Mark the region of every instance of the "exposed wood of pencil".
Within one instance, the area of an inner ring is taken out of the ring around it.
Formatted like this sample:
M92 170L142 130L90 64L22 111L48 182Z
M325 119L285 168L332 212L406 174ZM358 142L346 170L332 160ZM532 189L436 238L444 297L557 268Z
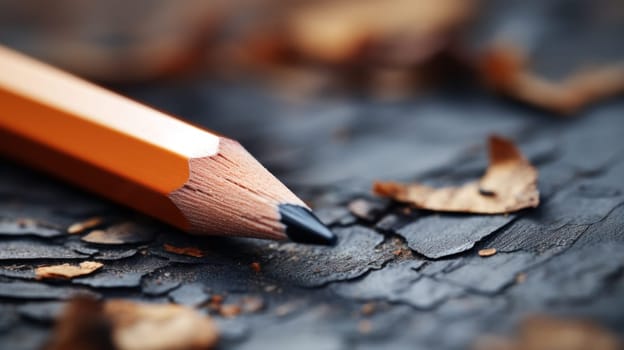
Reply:
M134 208L190 232L281 239L286 238L277 205L287 203L307 207L236 142L216 135L166 115L0 46L0 152L77 184L111 199Z

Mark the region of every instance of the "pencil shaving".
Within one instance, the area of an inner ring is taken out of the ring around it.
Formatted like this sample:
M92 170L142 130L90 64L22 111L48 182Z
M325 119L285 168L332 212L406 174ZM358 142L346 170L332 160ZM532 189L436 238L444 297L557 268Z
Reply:
M489 140L490 165L481 179L458 187L435 188L417 183L407 184L392 182L376 182L373 189L376 194L402 202L408 203L418 208L436 211L488 214L497 214L513 212L521 209L539 206L539 193L537 187L538 172L519 151L512 142L497 136L491 136Z
M176 254L180 255L184 255L193 257L200 258L204 256L204 252L200 249L195 247L178 247L165 243L163 246L165 250L165 251Z
M482 249L478 251L478 255L481 257L489 257L495 255L497 252L498 251L494 248L485 248L487 249Z
M90 274L100 269L103 265L102 263L90 261L84 261L77 266L75 265L65 264L39 267L35 271L36 279L69 279Z
M146 242L151 240L153 236L153 230L150 226L142 225L132 222L122 222L101 230L95 230L84 236L81 239L86 242L107 245L113 245L135 243Z
M102 224L104 220L100 217L93 217L83 221L77 222L73 224L68 227L67 232L70 234L76 234L81 233L89 229L91 229Z

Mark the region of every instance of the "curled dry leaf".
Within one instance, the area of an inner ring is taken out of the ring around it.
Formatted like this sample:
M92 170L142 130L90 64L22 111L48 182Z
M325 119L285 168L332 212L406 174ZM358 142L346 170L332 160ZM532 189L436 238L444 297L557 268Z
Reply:
M43 266L36 269L35 273L37 279L57 279L61 278L70 279L76 277L90 274L99 269L104 265L102 263L90 261L84 261L77 266L75 265L65 264L49 266Z
M510 97L537 107L553 111L560 114L570 114L578 111L590 103L616 95L624 93L624 63L616 64L584 69L573 73L562 81L556 82L545 79L530 70L526 57L519 49L511 46L497 45L488 50L481 58L479 65L480 73L486 84L495 90Z
M172 253L181 255L185 255L193 257L200 258L204 256L204 252L200 249L195 247L178 247L165 243L163 246L165 250L166 251Z
M511 141L497 136L491 136L489 140L489 152L490 164L484 176L478 181L471 182L459 187L434 188L417 183L409 184L403 184L392 182L375 182L374 187L374 192L379 195L392 198L394 200L411 204L419 208L437 211L489 214L507 213L530 207L537 207L539 203L539 193L536 187L538 172L519 151Z
M103 303L95 300L82 298L73 301L69 304L55 326L55 332L47 347L48 350L74 349L114 349L125 350L206 349L211 348L216 344L218 333L216 326L211 319L190 308L172 304L156 304L138 303L122 300L110 300Z

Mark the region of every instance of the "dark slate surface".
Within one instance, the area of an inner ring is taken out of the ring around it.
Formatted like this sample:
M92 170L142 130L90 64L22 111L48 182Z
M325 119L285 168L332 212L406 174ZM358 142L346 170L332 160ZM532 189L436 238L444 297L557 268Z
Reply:
M23 260L52 259L84 259L89 256L71 250L66 248L61 244L49 244L49 242L26 238L18 238L14 239L1 240L0 244L0 260Z
M116 87L126 94L239 139L246 147L311 205L341 239L335 248L318 247L245 239L191 237L166 226L146 224L143 217L4 159L0 160L0 348L34 349L48 337L53 319L67 299L81 292L104 298L118 297L158 302L170 301L192 306L215 317L222 332L222 349L464 349L483 333L508 332L524 314L537 312L590 318L623 335L624 324L624 99L618 98L591 107L567 120L495 96L470 83L392 103L345 96L302 103L284 102L256 86L211 82L183 82L139 87ZM593 3L611 7L616 1L532 1L510 0L491 2L476 27L475 44L513 27L514 39L529 48L538 71L557 77L584 60L624 58L624 46L621 36L624 18L586 9ZM540 171L541 207L507 216L452 215L423 212L371 199L370 184L375 179L419 180L434 185L456 185L479 177L487 163L484 140L492 131L513 138ZM67 226L95 215L108 218L102 229L123 221L135 222L151 233L115 246L89 243L80 239L86 234L66 235ZM35 281L34 269L42 264L75 263L86 260L101 261L105 266L94 274L69 281ZM265 307L227 320L209 309L206 302L215 293L225 297L225 303L239 303L246 297L262 298ZM164 244L202 249L203 258L166 252ZM498 254L485 258L477 255L482 248L497 248ZM337 130L349 137L335 138ZM249 267L258 262L260 272Z
M463 252L472 248L474 244L512 221L516 215L466 215L437 214L424 217L395 231L407 240L408 246L415 251L429 258L435 259Z

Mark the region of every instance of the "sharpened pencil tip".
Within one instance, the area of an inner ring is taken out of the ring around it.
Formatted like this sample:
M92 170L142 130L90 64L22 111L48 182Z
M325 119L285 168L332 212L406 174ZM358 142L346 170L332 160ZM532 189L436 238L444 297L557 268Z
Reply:
M328 245L335 245L337 241L336 235L329 230L309 209L301 206L289 204L280 204L279 209L281 217L281 221L286 227L286 233L293 242L302 243Z

